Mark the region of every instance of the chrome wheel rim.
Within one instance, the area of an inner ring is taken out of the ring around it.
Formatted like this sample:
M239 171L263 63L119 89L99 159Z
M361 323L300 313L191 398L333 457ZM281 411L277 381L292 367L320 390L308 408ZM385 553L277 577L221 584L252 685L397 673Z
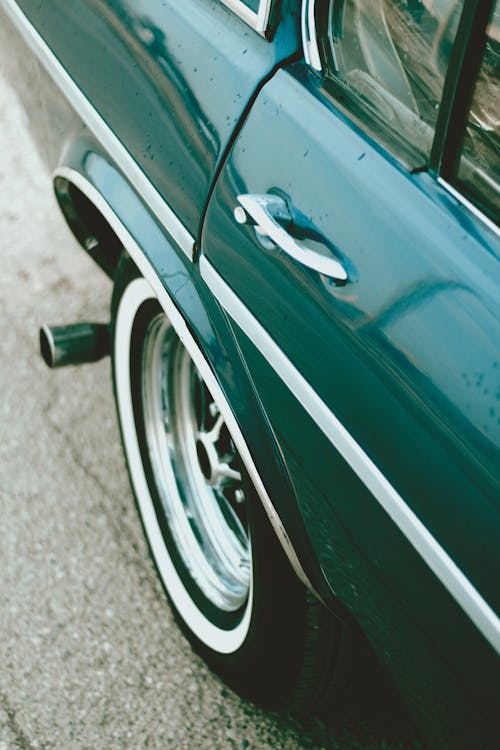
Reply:
M251 581L251 550L246 511L246 501L241 472L241 463L230 434L216 403L189 355L164 314L158 314L148 326L142 357L141 385L145 435L155 487L160 501L160 510L164 515L175 546L188 574L205 597L220 610L230 613L240 609L248 598Z

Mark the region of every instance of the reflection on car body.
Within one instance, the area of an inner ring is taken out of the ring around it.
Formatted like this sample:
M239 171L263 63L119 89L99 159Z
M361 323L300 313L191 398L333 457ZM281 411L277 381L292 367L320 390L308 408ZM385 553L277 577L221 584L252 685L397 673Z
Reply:
M415 724L432 747L469 750L497 748L500 633L499 602L500 371L498 53L499 3L464 0L226 0L58 2L54 0L1 0L1 6L39 60L46 119L38 128L61 209L81 244L114 280L109 340L88 326L42 330L42 350L51 365L95 359L110 348L118 413L132 485L148 541L164 586L193 646L235 689L269 707L319 711L324 716L359 696L365 673L359 665L376 657L400 694Z

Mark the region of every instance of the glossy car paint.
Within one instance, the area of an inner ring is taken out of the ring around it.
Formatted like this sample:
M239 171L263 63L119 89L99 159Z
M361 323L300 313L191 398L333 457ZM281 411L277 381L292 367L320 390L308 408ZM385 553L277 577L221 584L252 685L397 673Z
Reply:
M291 538L293 548L299 558L303 574L322 597L329 597L329 590L314 553L304 526L281 455L239 353L226 317L200 277L198 268L193 266L181 251L173 245L172 241L118 171L110 163L92 137L78 138L64 154L64 165L56 168L56 175L63 175L90 195L89 186L105 199L106 209L132 237L176 305L180 309L213 371L217 372L220 383L229 400L248 443L256 446L252 454L260 476L265 477L267 491L271 497L281 499L277 505L282 519L286 521L286 536ZM83 180L72 177L68 171L73 171Z
M500 367L499 243L497 234L458 206L428 174L409 175L342 116L300 62L276 74L260 93L237 140L210 203L202 237L202 251L288 357L491 606L499 610L498 570L500 431L499 385ZM495 653L380 506L290 393L249 339L235 326L236 336L285 457L310 536L333 589L351 608L406 688L410 682L424 720L439 733L444 705L454 693L453 747L471 747L495 719L499 674ZM350 279L344 287L288 258L282 251L264 249L252 226L240 226L232 215L240 194L263 194L277 189L288 195L288 205L304 216L299 217L347 267Z
M40 149L50 168L56 174L66 167L77 172L90 186L98 191L110 209L140 246L155 272L162 281L169 294L179 306L190 327L195 332L208 360L216 372L248 441L254 443L254 459L260 474L265 477L266 487L271 497L279 499L280 517L287 527L281 529L282 536L290 539L305 575L317 593L324 599L332 596L304 528L279 450L252 386L248 382L248 375L237 350L225 317L199 275L197 268L193 268L182 249L175 245L168 231L147 209L118 168L110 163L110 158L77 115L64 96L41 66L36 75L43 92L48 120L36 133ZM244 26L245 31L260 39L256 33ZM39 124L44 118L37 112ZM182 296L178 299L178 289L182 289ZM25 105L30 111L30 102L26 101Z
M212 180L233 133L260 81L269 75L279 62L297 51L299 46L296 18L288 12L269 43L222 5L208 0L185 0L181 3L150 0L88 0L77 4L59 0L21 0L19 4L76 83L116 134L188 230L196 234Z
M202 249L359 441L493 606L498 553L489 542L493 537L498 431L488 434L495 390L494 341L498 342L498 246L496 238L425 175L410 178L355 131L318 90L317 82L299 65L278 76L263 90L223 173L209 209ZM442 747L487 747L498 686L497 659L478 631L285 388L254 347L234 326L235 337L197 270L179 250L50 83L44 85L49 121L51 166L67 165L84 175L104 197L143 250L193 330L232 405L270 493L310 579L326 600L330 595L310 540L335 592L353 609L395 679ZM214 178L258 86L269 77L274 66L297 49L298 8L269 44L220 5L198 0L181 3L82 2L79 6L47 0L41 2L20 3L56 54L195 237ZM272 187L282 188L349 262L354 282L341 289L261 250L251 229L236 225L231 215L238 192L263 192ZM436 314L443 326L431 351L415 351L416 332L434 324ZM459 362L467 347L447 347L454 330L460 318L473 343L467 362ZM468 380L452 380L461 367ZM380 213L381 197L388 208Z

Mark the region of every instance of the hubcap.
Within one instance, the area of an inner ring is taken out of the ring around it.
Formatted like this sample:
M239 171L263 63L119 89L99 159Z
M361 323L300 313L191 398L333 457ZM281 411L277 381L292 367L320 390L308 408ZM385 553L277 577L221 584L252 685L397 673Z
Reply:
M149 324L142 359L142 393L146 439L156 486L166 520L178 552L190 576L206 598L219 609L230 612L239 609L248 597L251 574L251 553L246 510L246 501L238 454L219 408L183 345L171 327L165 315L160 314Z

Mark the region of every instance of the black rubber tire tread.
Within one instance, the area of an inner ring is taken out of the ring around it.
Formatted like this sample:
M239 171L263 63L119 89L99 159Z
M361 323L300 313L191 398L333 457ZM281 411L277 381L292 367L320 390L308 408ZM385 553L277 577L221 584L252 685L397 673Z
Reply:
M246 493L252 497L250 522L253 533L252 553L255 603L249 633L243 644L235 654L222 655L212 650L196 638L177 611L164 586L178 624L196 651L239 693L268 709L298 712L313 712L327 719L341 710L353 684L353 675L357 673L364 648L363 637L348 616L332 614L296 577L251 483L248 479ZM111 308L111 333L113 342L116 316L121 296L130 282L141 275L131 258L124 251L116 267ZM113 367L113 387L117 393Z

